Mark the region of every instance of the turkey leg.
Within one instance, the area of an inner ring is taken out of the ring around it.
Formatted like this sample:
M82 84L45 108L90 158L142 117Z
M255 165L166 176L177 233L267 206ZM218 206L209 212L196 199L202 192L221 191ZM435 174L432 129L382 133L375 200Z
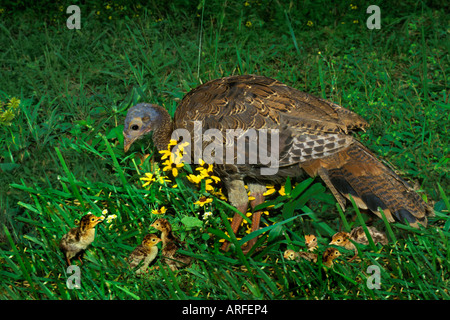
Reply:
M262 211L258 211L253 213L252 218L252 223L251 232L253 232L259 229L260 228L261 212ZM251 194L255 199L251 201L251 205L252 209L253 209L260 204L264 203L264 198L263 194L265 191L264 192L260 192L252 194ZM251 249L257 241L257 237L254 238L248 241L242 249L244 254L247 254Z
M231 227L234 234L236 234L240 225L242 224L243 218L241 214L236 212L233 217L231 223ZM248 202L238 207L237 208L241 213L245 215L247 211L248 206ZM226 251L228 251L230 245L230 241L225 241L221 247L221 250Z

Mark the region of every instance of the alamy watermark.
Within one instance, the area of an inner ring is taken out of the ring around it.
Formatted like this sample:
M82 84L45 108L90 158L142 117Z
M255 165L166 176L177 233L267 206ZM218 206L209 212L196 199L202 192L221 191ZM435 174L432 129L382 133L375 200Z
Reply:
M380 29L381 27L381 11L378 5L371 5L367 8L366 13L371 14L368 18L366 22L366 25L368 29Z
M71 14L67 20L66 25L68 29L81 29L81 11L79 6L75 5L71 5L67 8L66 12L67 14Z
M67 267L66 273L71 275L66 279L66 285L68 289L81 289L81 272L80 267L79 267L75 265L71 265Z
M211 129L203 130L201 121L194 121L193 132L193 138L189 130L181 128L174 130L171 137L173 140L182 141L172 149L173 154L178 150L178 146L184 143L193 141L192 145L189 143L183 146L183 153L182 162L190 164L192 158L195 164L199 164L200 159L210 164L247 164L260 166L260 171L261 175L273 175L278 172L279 164L279 129L255 129L251 128L246 130L238 129L226 129L224 132L218 129Z
M369 289L380 289L381 287L381 276L380 267L376 265L371 265L367 268L366 272L370 274L371 274L367 279L367 280L366 284Z
M68 14L72 14L67 18L66 24L68 29L81 29L81 10L79 6L75 5L71 5L67 7L66 12ZM375 5L371 5L366 9L366 13L371 14L366 21L366 25L368 29L381 29L381 11L379 6Z

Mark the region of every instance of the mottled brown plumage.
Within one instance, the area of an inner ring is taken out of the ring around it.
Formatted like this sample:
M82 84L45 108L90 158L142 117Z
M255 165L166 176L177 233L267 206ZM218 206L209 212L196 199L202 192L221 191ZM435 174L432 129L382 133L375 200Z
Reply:
M322 259L322 263L327 267L332 267L334 263L333 260L340 256L342 254L337 249L332 247L328 247L323 254Z
M293 250L289 249L285 251L283 256L284 256L285 259L290 260L300 261L300 259L304 259L308 261L317 262L317 254L309 252L297 252Z
M366 234L361 225L359 227L352 229L350 233L346 232L339 232L333 235L332 240L329 244L340 246L350 250L354 251L354 256L348 261L353 261L357 256L358 253L356 248L352 241L361 244L366 245L370 244ZM368 231L372 239L375 244L380 243L385 246L388 242L388 240L385 233L376 229L375 227L369 226Z
M82 264L81 255L86 249L95 239L95 226L104 219L102 217L98 217L90 213L83 216L80 221L80 226L70 229L68 233L63 236L60 241L59 246L60 250L63 252L66 259L68 265L72 264L71 263L71 259L77 256L79 260Z
M178 253L177 252L178 249L185 246L185 243L181 241L173 234L171 225L165 218L160 218L154 222L151 226L162 232L161 233L161 237L163 245L162 250L162 254L166 262L172 271L174 271L180 268L188 266L192 261L191 257Z
M135 271L137 275L141 274L147 271L149 265L156 257L158 253L158 249L157 244L162 240L153 234L147 234L143 239L140 245L137 246L131 253L128 258L129 268L134 269L139 266L139 268Z
M366 148L351 135L351 131L366 130L368 123L358 115L336 104L299 91L276 80L261 76L245 75L227 77L210 81L190 91L183 99L176 110L173 121L164 107L148 104L139 104L130 109L125 120L124 133L124 147L126 152L132 143L153 130L153 141L159 150L166 149L174 129L186 129L192 136L191 145L200 144L203 152L212 139L208 140L213 134L195 137L196 123L201 125L200 134L211 128L223 133L221 143L228 145L239 138L227 138L226 129L243 129L239 136L249 133L249 129L267 130L267 138L254 137L261 148L269 151L276 144L280 147L276 174L266 175L259 169L270 167L268 163L247 148L238 150L235 142L232 163L223 155L223 164L214 164L215 173L222 178L228 192L228 200L244 215L248 206L248 197L244 185L248 184L251 195L255 198L251 204L253 208L264 201L265 184L283 183L287 177L299 177L306 173L311 176L319 175L332 192L343 209L351 196L360 208L370 210L380 217L379 206L383 210L389 222L396 219L407 222L414 226L427 224L427 217L434 212L409 185L384 165ZM231 227L235 233L242 221L242 214L235 213ZM252 231L259 229L260 211L253 214ZM190 150L192 162L198 161L196 150ZM237 164L238 155L246 159L245 163ZM245 251L249 250L257 239L252 239ZM227 249L229 244L224 244L223 249Z

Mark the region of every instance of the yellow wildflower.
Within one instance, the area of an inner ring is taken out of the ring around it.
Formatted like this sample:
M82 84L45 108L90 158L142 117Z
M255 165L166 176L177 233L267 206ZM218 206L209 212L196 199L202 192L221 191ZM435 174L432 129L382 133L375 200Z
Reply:
M151 184L153 182L157 180L155 179L153 174L151 173L145 173L145 177L141 177L140 180L146 181L145 182L142 186L142 187L146 187L146 186Z
M173 148L176 148L175 152L174 152L176 156L182 158L184 155L184 149L190 144L187 142L183 142L178 144Z
M211 193L217 197L222 200L227 201L227 198L222 191L222 189L217 190L219 191L215 191Z
M213 169L213 165L212 164L208 164L201 159L199 159L199 162L200 166L195 169L199 171L200 171L200 176L203 178L208 178L213 180L216 184L222 180L219 177L214 175Z
M214 191L214 187L211 185L213 182L213 180L211 179L206 179L205 182L205 191L209 192L213 192Z
M311 21L308 21L307 24L310 28L311 27L315 24Z
M152 210L151 213L154 214L159 215L163 214L168 210L164 207L166 206L162 206L161 208Z
M187 177L188 181L192 182L190 183L198 184L202 181L204 177L200 175L196 175L190 174Z
M169 142L168 146L166 150L162 150L158 152L163 155L161 158L161 160L163 160L169 157L173 160L175 157L175 156L172 152L173 147L177 145L177 141L173 139L172 138Z
M212 202L212 198L208 198L203 196L201 197L200 197L198 201L194 202L195 205L198 205L202 207L206 204L210 203Z
M196 170L200 171L201 174L205 176L206 176L208 172L212 172L213 170L213 165L211 164L207 164L203 159L199 159L199 167L196 168Z
M284 196L285 194L285 187L278 184L274 184L276 185L268 185L266 186L267 190L263 195L266 196L270 195L276 192L278 192L279 195Z
M252 27L252 23L249 21L247 21L245 25L246 27L251 28Z
M172 181L165 176L159 176L156 181L160 184L162 185L168 183L169 183Z
M171 171L172 175L175 177L179 176L178 175L178 169L183 167L185 163L181 162L181 158L177 157L177 158L172 160L172 158L169 159L162 163L166 166L163 169L163 171Z

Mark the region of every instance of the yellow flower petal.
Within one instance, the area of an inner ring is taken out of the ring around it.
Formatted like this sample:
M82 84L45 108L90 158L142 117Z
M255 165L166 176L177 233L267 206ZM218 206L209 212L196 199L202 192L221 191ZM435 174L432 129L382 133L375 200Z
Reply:
M272 189L268 189L264 194L263 192L263 196L267 196L273 194L276 190L274 188L270 188Z

